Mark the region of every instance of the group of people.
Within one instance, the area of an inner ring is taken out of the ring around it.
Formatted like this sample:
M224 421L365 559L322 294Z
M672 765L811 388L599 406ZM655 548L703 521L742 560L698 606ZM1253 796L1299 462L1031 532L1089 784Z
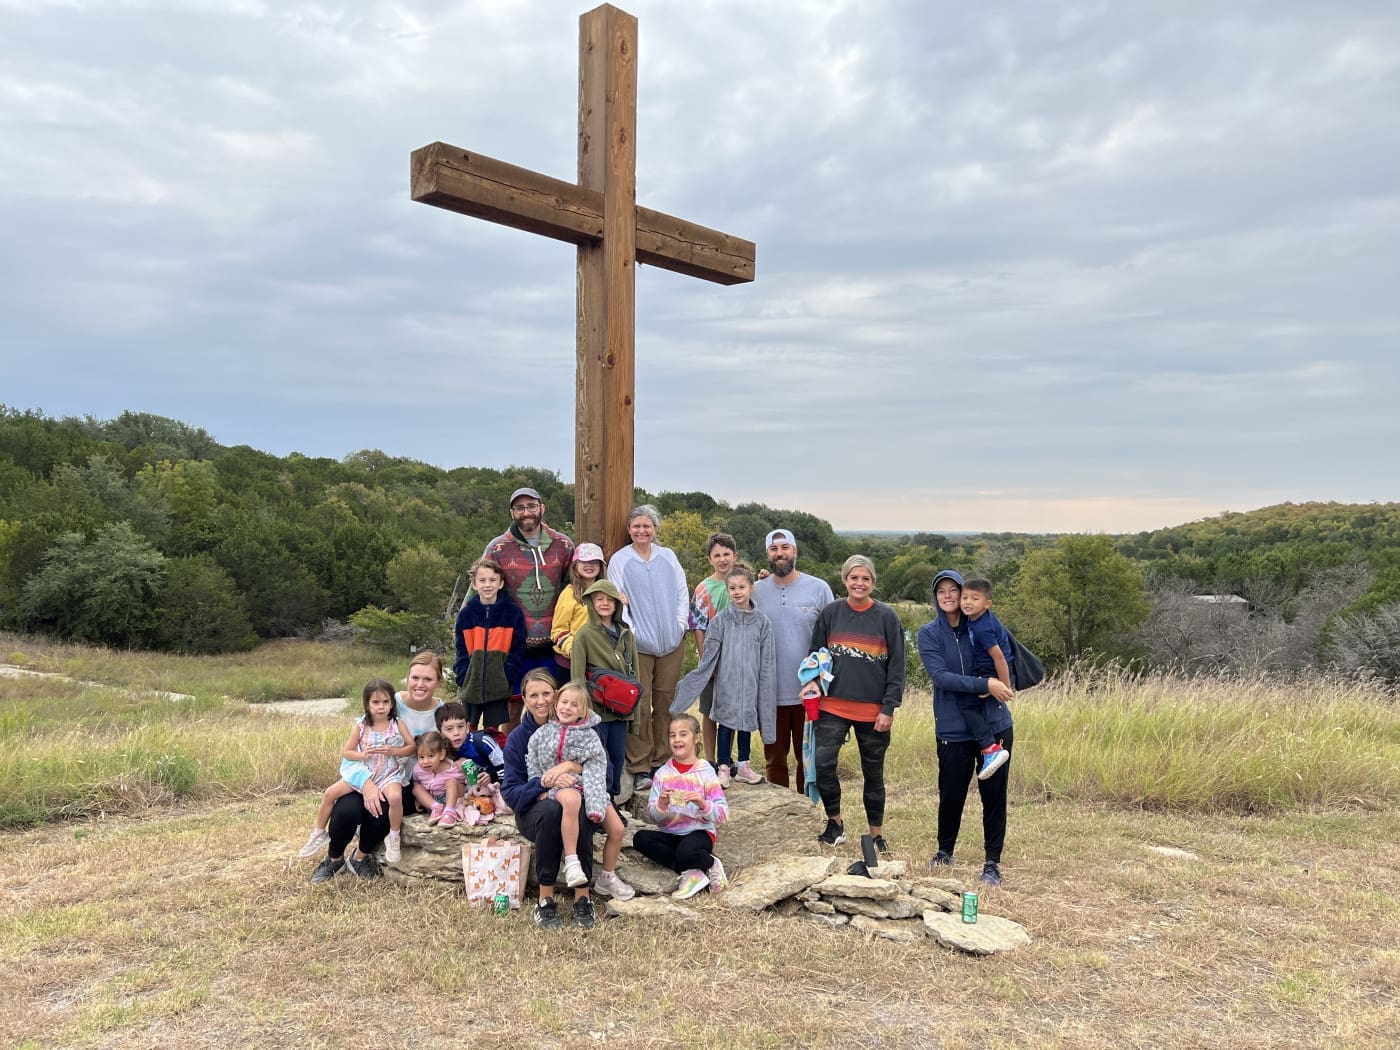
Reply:
M833 847L846 841L837 756L853 734L859 755L864 813L874 848L886 855L884 763L905 682L905 638L897 613L873 597L877 572L870 558L853 554L840 569L846 595L838 601L824 580L798 571L798 539L786 528L765 537L766 572L742 564L732 536L712 533L705 550L713 572L692 590L674 553L656 541L661 519L654 506L638 506L627 518L628 543L607 559L598 543L573 541L544 523L545 503L536 490L522 487L510 497L511 525L471 568L471 590L456 619L456 703L442 704L443 664L433 653L415 656L403 693L380 679L365 686L364 708L343 749L341 777L326 793L304 856L328 848L312 879L374 875L381 842L388 862L396 861L404 811L422 807L439 824L512 812L519 831L534 843L540 895L535 922L546 929L564 924L553 897L560 874L573 895L572 923L593 926L590 887L623 900L634 893L616 871L624 826L617 807L644 790L655 827L634 835L637 850L678 873L677 897L721 891L728 880L713 848L732 781L809 788L803 761L804 723L812 721L813 780L827 819L818 841ZM951 865L968 788L975 779L982 796L986 856L981 879L999 886L1012 738L1010 648L989 607L990 584L948 570L933 580L934 619L918 631L917 651L933 682L939 773L938 846L929 865ZM628 716L598 702L588 672L608 671L640 683L641 697ZM693 632L701 663L682 679L686 632ZM594 837L605 835L602 869L593 877ZM750 743L755 731L764 744L761 775ZM461 773L470 758L476 776ZM698 699L701 719L688 713Z

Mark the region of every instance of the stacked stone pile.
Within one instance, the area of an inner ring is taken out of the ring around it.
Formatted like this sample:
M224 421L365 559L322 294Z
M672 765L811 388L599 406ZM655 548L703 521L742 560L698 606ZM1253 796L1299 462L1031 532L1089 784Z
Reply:
M884 861L867 876L846 874L849 857L815 856L816 836L825 823L820 810L791 790L759 785L729 791L730 818L718 837L717 852L733 880L721 899L728 908L755 913L764 912L829 927L848 927L870 937L909 942L931 937L940 944L975 954L990 954L1030 943L1022 926L983 911L976 924L964 924L960 918L962 884L955 880L909 874L903 861ZM402 860L383 869L387 878L400 883L435 881L462 884L462 845L489 837L523 842L510 816L482 826L429 827L421 814L404 820ZM647 860L630 847L634 832L644 825L635 810L630 815L619 872L639 894L628 902L608 901L607 912L614 916L683 923L694 922L700 915L695 902L677 903L668 897L677 885L676 874Z

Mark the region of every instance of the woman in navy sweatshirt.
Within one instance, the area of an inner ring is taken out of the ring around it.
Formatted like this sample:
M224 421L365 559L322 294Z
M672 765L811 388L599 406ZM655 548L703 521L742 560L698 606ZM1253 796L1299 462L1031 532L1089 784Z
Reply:
M933 684L933 701L939 772L938 849L928 864L932 867L951 865L970 783L976 775L981 755L981 746L969 730L959 708L957 693L966 700L981 697L984 716L992 733L1009 753L1012 748L1012 718L1007 704L1015 692L998 679L972 676L973 646L968 626L959 606L963 580L957 571L945 570L938 573L932 582L935 619L918 630L917 641L918 654ZM985 863L979 880L990 886L1001 885L1000 862L1005 836L1010 760L987 780L977 780L983 811Z

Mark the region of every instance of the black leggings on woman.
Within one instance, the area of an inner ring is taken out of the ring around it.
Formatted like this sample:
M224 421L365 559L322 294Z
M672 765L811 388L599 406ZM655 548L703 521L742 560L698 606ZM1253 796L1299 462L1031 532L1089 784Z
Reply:
M699 829L681 836L651 829L640 829L635 833L633 846L647 858L680 874L690 870L708 872L713 863L713 842L708 832Z
M547 798L536 801L523 811L517 811L515 818L517 830L534 844L534 863L538 881L542 886L555 886L564 854L561 827L563 812L561 802ZM580 812L578 847L578 859L585 875L592 881L594 833L600 828ZM581 792L577 806L582 810Z
M369 814L360 791L352 791L336 800L328 824L329 843L328 857L339 859L344 856L347 848L359 832L359 850L368 856L376 853L390 831L388 801L381 799L381 811L378 817ZM410 790L403 793L404 816L418 811Z

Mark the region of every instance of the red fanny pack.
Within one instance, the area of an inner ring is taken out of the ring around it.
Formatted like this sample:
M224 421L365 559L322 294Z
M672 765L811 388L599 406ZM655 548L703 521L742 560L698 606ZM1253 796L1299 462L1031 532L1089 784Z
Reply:
M608 712L625 717L632 715L642 693L642 686L638 680L623 673L602 668L595 668L587 672L587 680L591 699Z

